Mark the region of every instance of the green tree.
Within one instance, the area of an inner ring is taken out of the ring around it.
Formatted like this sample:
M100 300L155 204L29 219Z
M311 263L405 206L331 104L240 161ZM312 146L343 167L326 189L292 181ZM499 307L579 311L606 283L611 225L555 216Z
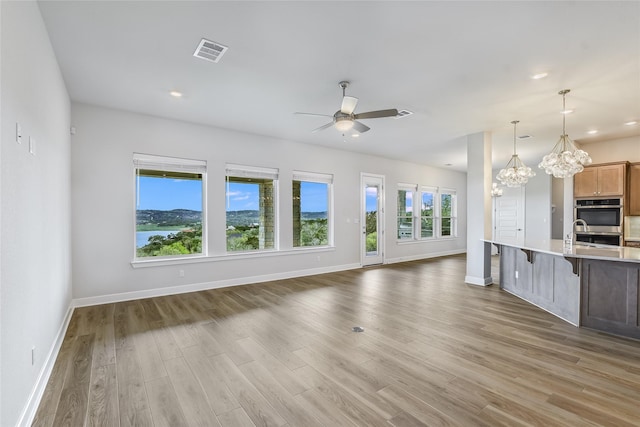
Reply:
M378 250L377 237L377 232L373 232L371 233L367 233L366 238L366 251L369 252L375 252Z
M149 238L146 245L137 249L137 257L143 257L160 256L181 255L197 253L202 253L202 226L200 222L194 224L190 224L188 228L179 232L170 234L165 237L160 235L154 235Z
M319 246L328 244L328 228L326 219L322 219L318 220L304 220L301 222L300 239L300 246Z
M377 232L377 211L371 211L366 213L366 230L367 234Z

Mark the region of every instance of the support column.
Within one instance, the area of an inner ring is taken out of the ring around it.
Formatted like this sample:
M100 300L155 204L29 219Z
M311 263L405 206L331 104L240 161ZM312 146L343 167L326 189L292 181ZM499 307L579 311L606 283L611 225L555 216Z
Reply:
M467 135L467 269L465 279L465 283L484 286L494 283L491 274L491 244L483 241L483 239L491 239L491 201L490 192L492 180L491 147L491 134L487 132Z

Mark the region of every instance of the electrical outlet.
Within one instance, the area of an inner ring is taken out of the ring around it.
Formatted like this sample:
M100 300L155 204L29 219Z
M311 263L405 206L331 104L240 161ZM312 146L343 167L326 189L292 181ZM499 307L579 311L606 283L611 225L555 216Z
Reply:
M16 142L19 144L23 143L22 142L22 128L20 124L18 123L16 123Z
M35 155L36 155L36 140L34 137L30 136L29 139L29 150L30 154Z
M179 272L179 277L184 277L185 275L185 274L184 270L180 269Z

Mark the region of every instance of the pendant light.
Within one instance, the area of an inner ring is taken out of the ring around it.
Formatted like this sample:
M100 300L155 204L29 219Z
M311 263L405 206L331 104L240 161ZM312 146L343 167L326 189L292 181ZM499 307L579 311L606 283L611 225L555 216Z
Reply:
M514 153L510 160L504 168L500 170L496 177L502 184L508 187L519 187L526 184L529 178L535 176L535 172L533 172L531 168L526 166L520 159L516 151L516 125L520 122L516 120L511 122L514 126L514 137L513 141L514 149Z
M584 165L591 164L592 160L587 152L577 148L574 143L568 136L565 129L566 113L565 98L570 89L560 90L559 94L563 96L563 131L559 140L549 154L545 155L538 167L544 169L547 174L551 174L557 178L566 178L571 177L575 174L584 171Z
M494 182L492 183L491 196L492 197L501 197L503 194L503 189L500 187L499 187L498 183Z

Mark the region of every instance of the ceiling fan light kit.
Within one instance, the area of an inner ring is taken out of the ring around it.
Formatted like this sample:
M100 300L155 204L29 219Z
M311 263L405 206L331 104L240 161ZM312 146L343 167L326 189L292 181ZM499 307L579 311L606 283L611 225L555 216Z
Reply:
M333 126L342 134L351 130L361 133L367 132L371 128L356 120L361 119L368 119L390 117L394 117L398 115L398 109L391 109L372 111L356 114L353 113L358 103L358 98L352 97L346 95L346 89L349 85L349 81L341 81L338 86L342 89L343 97L340 109L330 116L324 114L306 113L298 112L294 114L305 115L324 116L332 117L333 121L315 129L311 132L317 132Z

